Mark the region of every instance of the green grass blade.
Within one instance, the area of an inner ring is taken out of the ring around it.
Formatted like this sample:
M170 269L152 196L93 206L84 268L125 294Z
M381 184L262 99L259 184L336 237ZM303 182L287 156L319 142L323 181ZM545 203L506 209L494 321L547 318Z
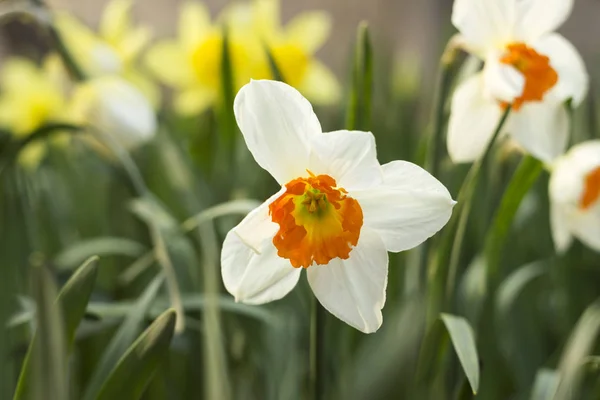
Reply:
M273 55L273 54L270 49L265 43L264 46L265 52L266 54L268 59L269 65L273 79L277 81L284 82L285 82L284 76L282 74Z
M554 370L543 368L538 371L535 378L531 395L530 400L553 400L559 383L559 377L558 373Z
M349 130L358 130L369 131L371 127L372 92L373 80L373 60L372 49L368 26L365 22L361 22L358 28L357 35L357 41L355 49L352 81L346 115L346 128Z
M134 340L137 335L150 307L163 283L164 279L163 275L159 275L148 285L133 307L129 311L125 319L112 339L94 371L83 397L84 400L92 400L96 399L102 388L104 383L115 367L120 359Z
M91 256L98 256L121 255L129 257L139 257L146 250L144 246L137 242L127 238L111 237L98 237L80 242L78 242L68 247L56 256L53 263L60 269L70 269L75 266L79 265Z
M458 356L460 362L471 387L473 394L477 393L479 387L480 373L479 359L474 337L474 333L468 321L462 317L446 314L442 314L440 318L444 324L447 330L454 348Z
M141 334L120 359L103 384L100 392L95 400L109 400L122 399L135 400L140 398L160 363L165 361L168 355L169 346L174 333L175 326L176 312L170 308L160 316Z
M56 298L46 302L41 308L38 300L38 310L44 313L48 313L45 308L50 307L53 311L55 303L60 304L64 321L64 329L63 333L65 341L65 348L67 352L73 347L76 330L85 313L96 279L98 268L98 257L92 257L85 262L71 277L64 286ZM31 354L35 354L33 347L39 346L37 337L43 333L40 331L35 334L22 366L15 394L14 399L28 399L27 393L31 390L32 366L32 357L38 357Z

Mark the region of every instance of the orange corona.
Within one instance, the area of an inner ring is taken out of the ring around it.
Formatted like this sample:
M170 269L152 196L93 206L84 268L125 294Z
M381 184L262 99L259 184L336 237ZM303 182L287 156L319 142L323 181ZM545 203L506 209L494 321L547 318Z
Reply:
M302 267L307 268L313 264L324 265L335 258L348 259L352 248L357 245L363 223L363 214L359 203L354 199L347 196L347 192L342 188L337 188L336 180L327 175L315 175L309 172L309 178L297 178L286 184L286 191L269 206L269 210L272 221L279 225L279 229L273 240L279 256L290 260L291 265L297 268Z
M584 190L580 202L580 208L585 210L591 207L600 197L600 167L598 167L586 175L584 183Z
M534 49L529 47L523 43L512 43L507 46L507 51L504 56L500 59L501 62L512 66L523 74L525 82L522 94L512 102L512 106L514 110L519 110L522 105L526 102L537 101L541 101L546 93L558 83L558 75L551 65L549 58L536 52ZM503 103L503 107L509 104Z

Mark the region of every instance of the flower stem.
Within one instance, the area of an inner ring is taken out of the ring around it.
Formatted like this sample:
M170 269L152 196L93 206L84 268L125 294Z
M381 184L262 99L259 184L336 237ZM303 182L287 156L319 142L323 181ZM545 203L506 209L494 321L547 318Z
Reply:
M313 296L311 307L310 342L310 366L309 370L310 388L310 394L314 400L320 400L323 398L324 390L322 377L324 368L324 345L325 333L324 329L325 315L323 307L319 303L317 299Z
M442 309L446 299L450 298L454 288L454 280L456 276L460 257L460 251L464 237L472 203L472 198L478 183L482 167L488 160L492 149L507 120L510 113L511 107L507 107L499 122L491 139L483 154L471 167L459 191L457 198L457 204L441 239L441 243L430 266L429 273L430 282L429 289L430 296L428 318L429 327L436 321Z

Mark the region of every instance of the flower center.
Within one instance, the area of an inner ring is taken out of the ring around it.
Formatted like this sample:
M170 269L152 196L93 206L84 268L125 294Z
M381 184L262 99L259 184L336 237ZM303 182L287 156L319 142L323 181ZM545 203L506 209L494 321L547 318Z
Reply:
M294 268L302 267L307 268L313 264L324 265L334 258L348 259L351 249L357 245L363 223L363 214L359 203L354 199L347 196L347 192L342 188L337 188L335 179L327 175L315 175L309 172L310 176L306 178L297 178L286 184L286 191L268 207L273 222L279 224L279 229L274 238L273 243L277 249L280 257L288 259Z
M309 62L309 57L306 51L297 46L290 44L274 45L271 50L275 62L286 82L293 86L297 87L301 84L307 70Z
M501 62L512 66L523 74L525 81L524 87L521 96L515 99L512 104L513 110L518 110L525 102L534 101L541 101L546 93L558 83L558 75L551 65L548 57L540 54L523 43L512 43L507 46L507 51L504 56L500 59ZM509 104L502 104L506 106Z
M600 166L588 173L585 178L584 190L580 200L580 208L584 210L589 208L600 199Z

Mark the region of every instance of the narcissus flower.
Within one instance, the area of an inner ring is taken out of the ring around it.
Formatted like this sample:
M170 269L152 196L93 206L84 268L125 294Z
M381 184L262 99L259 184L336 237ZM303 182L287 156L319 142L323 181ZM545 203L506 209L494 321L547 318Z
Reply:
M449 219L454 203L446 188L428 173L416 165L401 160L382 165L377 161L374 136L370 132L348 131L323 132L309 102L295 89L283 83L271 81L253 81L241 89L235 100L234 109L237 121L248 147L258 164L272 175L281 186L280 190L247 216L226 235L221 258L224 285L237 301L258 304L280 299L293 289L304 268L313 292L323 306L333 314L355 328L367 333L376 331L381 325L387 280L388 258L387 251L397 252L413 248L441 229Z
M569 247L574 236L592 249L600 251L600 140L593 140L576 145L563 156L559 158L553 166L549 187L552 235L557 251L563 252Z
M569 116L563 102L571 98L573 107L579 105L585 97L588 86L588 77L582 59L574 47L563 37L553 31L565 21L572 8L573 0L455 0L452 17L453 24L460 30L459 42L470 52L485 62L483 71L469 78L458 87L452 99L448 136L448 148L451 158L456 162L468 162L477 159L484 151L506 107L512 105L511 114L504 130L526 150L534 156L544 161L549 162L565 151L568 139Z
M132 0L111 0L107 5L102 15L98 34L67 12L58 12L55 17L55 23L69 51L74 57L78 65L82 67L86 74L93 77L98 76L115 74L123 77L137 87L150 99L153 104L158 104L159 98L159 92L154 82L136 66L141 54L151 38L151 30L144 26L135 26L131 17Z
M187 1L181 5L178 31L178 38L160 41L149 50L146 59L147 66L160 81L176 89L174 104L175 108L180 114L187 115L198 113L215 104L222 90L223 24L212 24L209 13L205 6L198 2ZM267 60L260 44L251 32L238 29L229 29L229 49L236 91L251 78L266 77L268 72Z
M315 57L315 53L322 47L329 35L331 28L331 18L327 13L320 11L308 11L300 14L291 19L285 27L280 24L280 0L254 0L250 2L236 2L225 11L225 19L233 29L243 29L252 31L259 41L269 49L284 81L297 89L312 102L316 104L332 104L338 101L341 94L341 90L338 81L331 71ZM266 66L267 77L272 78L270 68ZM256 79L262 77L252 76Z

